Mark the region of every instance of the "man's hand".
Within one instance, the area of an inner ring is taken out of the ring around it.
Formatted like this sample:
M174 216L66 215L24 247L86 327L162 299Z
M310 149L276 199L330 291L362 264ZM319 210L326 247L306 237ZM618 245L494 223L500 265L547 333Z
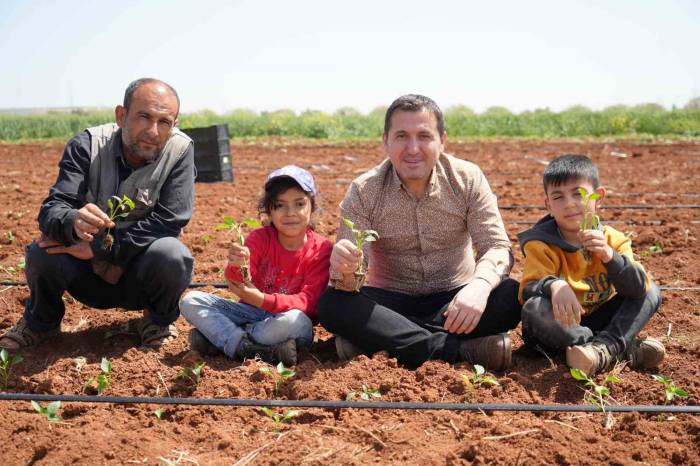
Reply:
M97 205L89 203L79 209L73 227L75 233L80 240L91 242L94 237L93 235L98 233L103 228L112 228L116 225L110 220L108 215L101 210Z
M444 314L446 319L444 327L448 332L458 334L467 334L473 331L479 322L484 312L491 289L490 284L484 280L480 279L475 279L461 289L449 304Z
M242 302L258 307L262 306L264 299L264 294L253 285L239 282L233 282L229 281L228 286L229 290L239 297Z
M565 280L556 280L550 285L552 307L555 320L565 327L580 323L583 310L577 299L573 290Z
M591 253L595 257L599 259L604 263L608 263L613 258L613 251L612 247L608 245L603 231L590 229L579 232L579 239L583 247Z
M330 261L332 270L333 270L344 275L352 274L357 269L359 264L362 259L362 253L349 239L342 239L334 245L331 255Z
M250 258L250 249L237 243L233 242L229 249L228 258L229 264L235 267L240 267L246 263L244 262Z
M46 238L42 235L38 243L39 247L45 249L48 254L68 254L78 259L85 260L91 260L94 256L90 245L91 244L85 241L81 241L73 245L66 246L56 241L50 240Z

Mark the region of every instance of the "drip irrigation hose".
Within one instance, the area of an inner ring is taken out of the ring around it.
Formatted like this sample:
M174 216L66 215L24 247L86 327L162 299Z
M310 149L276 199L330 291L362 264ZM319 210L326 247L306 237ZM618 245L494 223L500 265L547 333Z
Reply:
M228 284L219 282L193 282L188 285L188 288L199 288L203 287L224 288L228 288ZM666 291L700 291L700 287L677 287L662 285L659 288ZM27 286L27 281L0 281L0 286L6 286L10 287L15 286Z
M0 397L0 401L53 401L91 403L130 404L185 405L251 407L289 407L300 408L345 409L414 410L491 411L564 412L604 412L601 408L595 405L545 404L474 403L386 402L337 401L325 400L281 400L210 398L131 397L45 394L14 393L2 393ZM673 413L681 413L700 414L700 405L610 405L605 407L605 412Z

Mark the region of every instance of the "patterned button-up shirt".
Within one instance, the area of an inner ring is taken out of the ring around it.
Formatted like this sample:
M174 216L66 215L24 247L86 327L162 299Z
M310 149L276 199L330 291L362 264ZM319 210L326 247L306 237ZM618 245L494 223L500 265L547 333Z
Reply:
M363 249L364 259L368 264L367 285L412 295L424 295L453 289L466 284L476 278L485 280L493 288L509 275L513 262L511 244L504 227L497 205L497 200L480 168L474 164L444 153L439 156L425 193L420 199L414 198L403 186L392 164L388 159L353 181L340 205L342 215L354 222L356 229L372 229L379 233L379 241L366 243ZM336 236L336 241L346 238L354 242L351 232L342 222ZM345 276L331 269L332 282L347 282L352 276Z

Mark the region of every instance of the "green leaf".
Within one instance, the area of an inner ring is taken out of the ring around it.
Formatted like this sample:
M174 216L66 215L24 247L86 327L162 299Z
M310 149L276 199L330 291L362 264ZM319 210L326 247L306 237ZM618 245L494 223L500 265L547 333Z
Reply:
M110 374L112 369L112 365L110 361L106 358L103 357L101 361L101 365L100 365L102 372L106 374Z
M481 365L476 364L472 367L474 367L474 371L477 376L480 376L484 374L485 372L485 368Z
M594 390L598 395L604 396L608 396L610 392L608 388L604 386L599 385L595 385Z
M250 219L244 219L242 223L247 226L251 228L258 228L262 226L260 221L256 220L258 219L248 218Z
M352 401L356 396L357 395L355 391L350 391L346 396L345 401Z
M581 381L588 381L589 379L581 370L574 368L570 368L570 373L574 379ZM578 188L581 189L583 188Z
M494 378L489 376L485 376L487 377L484 377L483 382L488 384L495 385L500 385L498 381Z
M689 395L687 391L686 390L679 387L673 387L673 393L677 396L682 397L686 397Z
M110 213L112 213L114 209L114 205L111 198L107 200L107 203Z
M654 374L656 375L652 375L652 378L657 381L665 385L667 385L670 383L670 379L666 376L659 374Z
M665 398L667 402L668 402L672 401L675 395L671 390L666 390L665 394Z
M12 365L13 366L22 362L25 359L21 356L19 355L15 355L11 358L10 365Z
M43 414L44 412L44 408L37 402L33 400L32 399L31 404L35 411L36 411L40 414Z
M275 414L275 412L271 409L267 407L262 407L261 410L268 416L272 418L274 418Z
M283 418L281 419L284 421L288 421L292 418L297 416L301 413L300 412L299 410L290 410L285 413Z
M342 217L342 220L345 225L351 230L354 230L354 223L348 219L344 217Z
M579 187L577 190L580 196L584 202L588 197L588 193L586 189Z
M589 197L589 201L592 200L596 200L600 198L600 194L598 193L591 193Z
M9 354L7 350L3 348L4 349L0 350L0 360L1 360L3 364L6 364L8 362L9 358Z
M160 420L162 420L163 414L164 414L164 410L162 409L157 409L154 411L154 415Z
M48 404L46 411L51 414L56 414L57 410L59 409L61 405L61 401L57 400Z
M375 398L380 398L381 396L381 394L379 390L377 389L370 392L370 395Z
M604 382L605 384L610 383L618 383L621 381L617 376L613 375L608 375L610 376L607 376Z
M363 400L368 401L369 399L369 394L365 391L364 391L360 393L360 398Z

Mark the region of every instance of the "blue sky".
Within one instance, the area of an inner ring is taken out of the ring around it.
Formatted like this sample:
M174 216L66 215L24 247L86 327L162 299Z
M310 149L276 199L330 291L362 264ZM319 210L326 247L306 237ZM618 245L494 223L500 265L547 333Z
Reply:
M144 76L160 77L175 86L181 96L184 113L204 109L222 112L236 108L271 110L283 108L332 111L348 105L365 112L410 91L433 97L444 108L461 103L479 111L498 104L514 111L547 107L557 111L579 103L597 109L614 104L659 103L667 107L684 105L691 97L700 95L700 61L696 52L700 39L700 2L692 0L490 1L349 1L315 0L275 1L156 0L148 1L0 0L0 107L115 106L129 81Z

